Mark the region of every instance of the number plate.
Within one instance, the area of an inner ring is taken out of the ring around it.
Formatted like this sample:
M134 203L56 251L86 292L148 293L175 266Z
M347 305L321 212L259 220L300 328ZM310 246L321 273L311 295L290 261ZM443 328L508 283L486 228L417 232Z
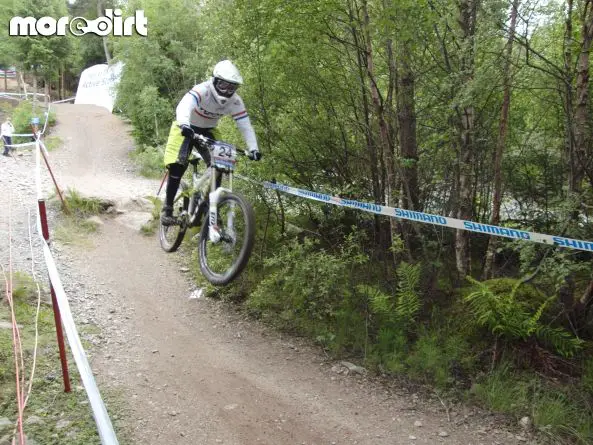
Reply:
M221 169L230 171L234 170L236 162L236 149L232 145L220 142L217 142L213 144L211 151L212 155L212 160L215 167Z

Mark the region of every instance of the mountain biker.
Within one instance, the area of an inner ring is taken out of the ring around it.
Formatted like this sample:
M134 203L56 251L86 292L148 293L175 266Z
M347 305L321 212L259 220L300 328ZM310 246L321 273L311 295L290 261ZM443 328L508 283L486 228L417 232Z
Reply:
M210 152L195 141L194 135L199 134L215 140L215 128L220 118L226 115L232 115L247 145L249 158L257 161L261 159L261 154L258 148L257 140L243 101L236 92L243 80L236 66L230 60L223 60L215 65L212 77L206 81L194 86L181 100L176 109L176 120L172 123L165 151L164 162L169 174L167 183L165 203L161 213L161 224L166 225L175 224L175 219L172 214L173 210L173 204L181 179L187 168L189 156L193 147L197 148L206 165L210 165Z

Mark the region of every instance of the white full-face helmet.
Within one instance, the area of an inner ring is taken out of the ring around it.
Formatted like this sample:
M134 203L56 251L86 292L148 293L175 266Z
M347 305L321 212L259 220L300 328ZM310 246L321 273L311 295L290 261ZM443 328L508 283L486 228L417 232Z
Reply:
M212 95L219 104L224 105L227 100L231 98L238 88L239 86L243 84L243 79L235 65L230 60L223 60L215 65L213 72L212 87Z

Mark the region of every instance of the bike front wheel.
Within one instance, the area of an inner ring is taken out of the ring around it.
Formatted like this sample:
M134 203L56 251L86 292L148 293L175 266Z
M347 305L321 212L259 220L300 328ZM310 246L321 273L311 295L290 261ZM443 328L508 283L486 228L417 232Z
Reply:
M177 192L174 206L173 215L178 221L175 225L165 226L159 221L159 239L162 249L167 252L175 252L181 244L187 230L187 224L186 217L190 200L186 196L180 197L180 194L187 189L187 184L182 181Z
M238 276L246 266L253 247L255 234L255 218L253 209L249 202L241 195L233 192L225 195L219 202L217 211L218 217L216 225L222 238L217 242L211 242L209 238L209 215L205 217L200 234L199 249L199 263L201 272L208 281L215 285L226 285Z

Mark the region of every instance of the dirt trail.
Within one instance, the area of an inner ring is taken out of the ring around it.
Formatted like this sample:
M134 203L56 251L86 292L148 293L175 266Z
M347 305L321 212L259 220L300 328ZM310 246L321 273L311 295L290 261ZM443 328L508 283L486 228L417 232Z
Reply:
M57 135L64 141L64 146L52 157L52 161L58 164L58 177L61 188L75 187L79 191L87 195L116 199L129 198L150 194L154 195L157 191L158 181L146 179L129 173L135 169L130 160L128 154L134 147L127 127L117 117L110 115L104 108L87 105L60 104L52 106L57 113L58 123L51 133Z
M420 397L357 374L345 375L344 367L330 361L318 350L293 339L287 339L242 317L217 302L205 299L189 299L191 285L177 263L175 255L164 254L155 237L144 237L128 225L107 218L95 237L93 248L60 247L59 261L61 269L67 278L66 289L76 302L74 308L81 323L96 322L101 328L99 347L93 351L92 364L100 387L115 389L126 402L122 423L136 444L329 444L502 444L523 443L489 417L464 407L451 407L448 413L439 401ZM73 186L84 194L119 199L154 194L159 182L140 179L135 175L126 155L132 144L125 125L117 118L98 108L87 106L62 105L56 108L59 124L54 133L64 139L65 147L51 154L61 186Z

